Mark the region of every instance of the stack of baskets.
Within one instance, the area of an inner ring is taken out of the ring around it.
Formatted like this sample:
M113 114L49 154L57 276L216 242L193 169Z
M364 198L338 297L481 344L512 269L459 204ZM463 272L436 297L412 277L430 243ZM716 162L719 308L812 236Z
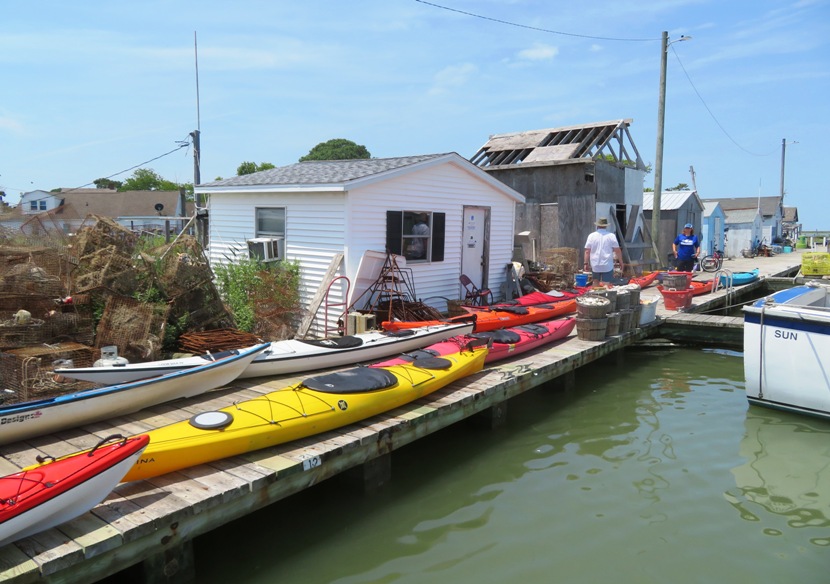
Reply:
M621 316L619 328L619 333L626 333L638 327L641 309L640 304L640 286L636 284L630 284L618 287L618 309ZM625 299L621 304L620 299L624 298Z
M608 320L607 316L611 305L610 300L606 297L595 294L587 294L577 298L577 317L576 321L577 335L580 340L600 341L604 339L606 335Z

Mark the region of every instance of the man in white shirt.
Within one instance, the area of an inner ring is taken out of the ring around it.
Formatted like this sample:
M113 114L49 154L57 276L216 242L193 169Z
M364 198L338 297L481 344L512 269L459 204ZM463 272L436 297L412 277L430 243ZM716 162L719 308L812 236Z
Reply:
M614 272L614 264L615 258L622 266L622 253L615 234L607 231L608 225L608 218L602 217L595 222L597 229L588 236L585 246L584 261L586 271L590 269L592 273L593 286L605 283L612 283Z

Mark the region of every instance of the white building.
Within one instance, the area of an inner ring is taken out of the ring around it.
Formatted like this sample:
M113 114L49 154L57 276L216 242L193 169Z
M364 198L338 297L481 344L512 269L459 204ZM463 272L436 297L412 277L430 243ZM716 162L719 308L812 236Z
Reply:
M704 200L703 203L704 208L702 226L700 238L701 246L701 256L709 255L713 253L713 247L723 252L725 250L726 236L726 215L723 209L717 201L708 201Z
M497 295L506 279L506 267L511 261L514 236L515 203L524 202L524 197L455 153L394 158L304 162L200 185L195 190L207 195L209 215L209 258L212 266L250 255L249 239L267 240L255 248L271 257L299 262L301 270L301 298L306 308L325 284L327 272L337 254L345 255L335 275L347 277L333 282L328 294L329 315L325 321L321 310L311 332L321 333L342 315L344 308L365 292L357 287L358 268L367 252L376 257L389 251L405 258L406 269L411 270L418 299L440 310L446 309L446 299L461 298L460 274L466 273L479 287L490 287ZM422 213L429 227L424 257L418 259L408 252L413 239L412 228Z

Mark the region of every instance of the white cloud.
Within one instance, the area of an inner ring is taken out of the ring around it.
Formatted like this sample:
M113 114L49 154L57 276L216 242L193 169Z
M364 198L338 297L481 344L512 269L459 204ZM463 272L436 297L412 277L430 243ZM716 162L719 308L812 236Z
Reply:
M472 75L478 72L478 68L469 62L457 65L449 66L438 72L434 78L434 86L429 90L430 95L437 95L446 93L452 88L460 87L466 84Z
M519 59L527 61L536 61L551 60L558 55L559 50L557 47L540 43L535 43L532 48L522 50L518 54Z
M22 134L24 128L22 124L18 121L10 117L0 115L0 130L7 131L11 133L18 134Z

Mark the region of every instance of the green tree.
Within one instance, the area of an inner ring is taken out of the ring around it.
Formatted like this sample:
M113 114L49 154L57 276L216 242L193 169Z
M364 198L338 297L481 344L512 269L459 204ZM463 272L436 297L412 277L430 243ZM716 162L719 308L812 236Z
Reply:
M676 186L669 188L666 189L666 191L682 191L689 190L689 185L686 183L678 183Z
M121 187L123 183L121 181L117 181L106 178L100 178L93 181L97 189L112 189L117 190Z
M267 162L260 163L259 165L253 162L245 161L240 164L237 169L237 176L241 176L251 174L262 171L270 169L275 168L274 164Z
M339 138L323 142L318 144L311 149L308 154L299 159L300 162L309 161L336 160L368 159L372 156L365 146L356 144L356 143L346 139Z
M140 168L136 170L130 178L126 179L118 189L121 192L139 190L147 190L154 191L158 190L171 191L177 191L181 188L184 188L189 200L193 200L194 187L192 183L177 183L165 179L151 169Z

